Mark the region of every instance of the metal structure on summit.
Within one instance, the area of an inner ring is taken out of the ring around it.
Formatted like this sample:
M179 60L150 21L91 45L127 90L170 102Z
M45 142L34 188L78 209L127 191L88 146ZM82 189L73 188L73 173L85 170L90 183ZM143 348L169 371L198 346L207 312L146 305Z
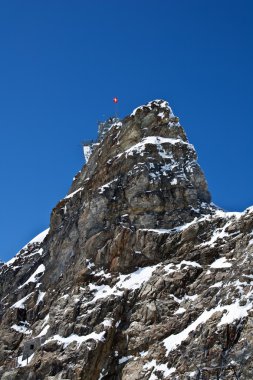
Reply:
M102 122L98 122L98 136L96 140L86 140L82 142L83 152L86 163L88 162L89 158L93 151L96 145L102 141L112 126L112 125L116 123L120 120L117 116L117 111L116 107L118 102L118 98L114 96L113 101L114 105L115 103L115 116L113 117L109 117L106 121Z
M118 122L120 120L116 117L110 117L104 122L99 122L98 125L98 142L102 140L104 140L103 139L112 126L114 124Z

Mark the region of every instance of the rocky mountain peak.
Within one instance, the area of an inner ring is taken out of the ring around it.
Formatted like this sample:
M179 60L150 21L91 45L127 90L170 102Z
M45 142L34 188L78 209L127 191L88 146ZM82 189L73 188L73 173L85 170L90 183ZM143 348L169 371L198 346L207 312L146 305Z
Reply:
M139 259L133 256L132 258L109 252L113 249L107 243L114 236L115 230L122 240L121 244L124 244L125 235L135 235L136 229L142 229L173 228L191 221L196 217L211 210L209 194L204 176L196 160L197 156L193 146L189 143L177 117L173 113L167 102L160 100L156 100L134 110L131 115L120 122L113 123L102 141L93 145L93 152L88 161L76 178L67 197L58 204L51 214L51 231L69 229L70 225L64 222L71 219L77 223L82 232L79 242L87 257L98 263L114 269L128 270L132 267L138 265ZM81 200L77 210L71 206L77 199Z
M50 228L37 236L11 260L0 268L0 377L4 380L104 380L209 379L251 379L253 374L249 358L253 348L251 333L253 306L252 278L253 232L253 207L242 213L227 213L211 205L205 177L198 164L194 147L188 142L185 132L165 100L156 100L137 108L126 118L111 123L92 146L90 158L75 178L68 195L58 203L51 213Z
M177 118L173 113L167 102L160 100L155 100L134 110L131 115L120 122L114 123L103 140L99 144L95 144L94 151L87 164L76 178L70 191L72 193L83 187L84 194L88 188L96 204L107 203L106 207L118 204L118 213L115 217L120 218L120 214L128 214L132 224L138 227L143 226L153 228L158 226L166 228L172 227L191 220L197 214L204 212L210 202L210 196L204 176L197 162L197 157L193 146L188 141L186 135Z

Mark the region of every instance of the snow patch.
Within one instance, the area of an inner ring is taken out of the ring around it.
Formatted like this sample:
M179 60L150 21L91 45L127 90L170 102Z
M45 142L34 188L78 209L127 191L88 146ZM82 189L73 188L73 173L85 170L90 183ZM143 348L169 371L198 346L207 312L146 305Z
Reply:
M176 185L178 182L176 178L174 178L171 182L170 181L171 185Z
M73 196L79 192L80 192L85 188L81 187L79 188L65 197L64 199L69 199L73 197Z
M22 250L27 250L28 246L29 246L36 243L42 243L48 234L49 232L49 228L47 229L39 234L35 237L20 250L16 255L16 256L11 259L7 262L4 264L7 266L9 266L13 264L18 258ZM41 252L37 252L35 253L39 253Z
M106 327L111 327L113 322L112 319L105 319L102 323L103 326Z
M37 277L41 274L44 273L45 269L45 266L42 264L41 264L25 283L19 286L19 289L23 288L26 285L32 282L35 283L39 280L38 279Z
M47 314L43 321L42 326L43 327L46 325L49 319L49 314Z
M118 284L117 283L117 287L122 288L124 288L134 290L139 288L143 283L148 281L159 264L152 266L148 267L140 268L134 272L128 275L120 275L120 280Z
M61 344L63 343L65 349L69 344L71 344L73 342L77 342L77 345L79 348L82 343L91 339L98 341L104 341L104 339L105 331L104 331L100 333L93 332L85 336L79 336L76 334L72 334L68 337L65 338L59 335L58 334L51 337L45 341L43 345L47 344L48 342L53 341L55 340Z
M176 349L183 341L187 339L190 333L195 330L199 325L207 322L207 321L214 313L226 311L218 325L219 326L226 324L232 323L233 321L247 316L248 312L252 307L252 302L247 302L247 304L241 307L237 299L234 304L222 306L218 305L217 307L210 310L206 310L192 323L185 329L179 333L170 335L169 337L163 340L163 344L164 344L167 351L165 356L168 356L170 352Z
M113 179L113 180L98 188L99 194L103 194L106 189L109 188L112 183L117 181L119 179L117 178L115 179Z
M148 231L160 234L168 234L181 232L185 230L189 227L197 223L199 223L207 219L211 219L209 215L206 215L200 218L194 218L194 220L188 223L184 224L180 226L169 229L138 229L141 231Z
M129 356L127 356L119 358L119 364L122 364L126 362L132 358L134 357L131 355Z
M194 261L188 261L184 260L179 264L181 268L182 265L184 265L190 266L197 267L201 268L201 265L198 263Z
M222 286L223 282L221 281L216 283L209 287L212 288L218 288Z
M33 292L24 297L20 300L16 302L16 303L11 306L11 308L18 308L25 309L25 305L24 305L27 300L32 296Z
M170 117L174 117L172 110L167 101L163 101L163 100L162 100L159 99L148 102L146 105L142 105L133 110L133 111L130 116L135 116L138 110L142 110L143 108L147 108L151 110L152 110L152 106L154 106L160 108L169 110L169 113ZM161 117L159 112L158 116L160 116Z
M39 291L38 299L37 300L36 305L37 305L43 300L46 293L47 292L43 292Z
M181 144L182 144L190 146L192 145L178 138L177 139L173 138L166 138L158 136L149 136L145 138L144 138L138 143L134 145L128 149L124 152L127 155L133 155L134 152L140 153L144 151L147 144L157 145L158 147L158 151L162 149L161 145L164 144L168 143L172 145Z
M153 360L145 364L143 367L144 370L148 370L153 369L151 374L149 378L149 380L156 380L160 378L160 375L159 377L154 373L157 372L163 372L163 374L164 378L165 378L176 371L176 368L168 368L167 364L157 364L157 361L153 359Z
M37 334L37 337L41 337L46 335L50 327L50 325L46 325L42 330L38 336Z
M240 305L239 300L235 300L237 301L233 304L223 307L223 309L227 311L223 316L221 320L218 325L219 326L223 325L224 324L231 324L234 320L238 320L247 316L248 315L248 311L252 308L252 302L247 302L246 305L242 306Z
M143 283L148 281L152 275L152 274L159 265L157 265L141 268L130 274L124 275L120 275L118 281L112 288L108 285L95 285L91 283L88 285L91 291L95 291L93 300L87 303L88 304L96 302L98 299L105 298L111 295L118 296L123 296L123 289L129 289L134 290L140 288Z
M28 325L28 324L27 322L27 327L25 324L21 325L19 325L15 324L11 326L11 329L15 330L17 332L28 335L32 333L32 330L29 330Z
M49 228L45 230L39 234L34 238L24 247L23 248L23 249L27 248L28 244L30 245L36 243L42 243L48 234L49 232Z
M210 266L210 268L218 269L221 268L228 268L232 266L232 264L227 262L227 259L225 257L221 257L223 258L220 258L213 262Z
M185 313L186 309L182 307L181 307L173 314L177 315Z
M253 245L253 239L250 239L250 241L248 243L249 246Z

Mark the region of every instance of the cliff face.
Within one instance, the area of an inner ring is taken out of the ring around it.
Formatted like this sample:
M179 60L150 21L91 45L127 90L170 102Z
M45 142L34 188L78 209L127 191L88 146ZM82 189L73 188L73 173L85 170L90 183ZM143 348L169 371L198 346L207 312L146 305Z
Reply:
M0 374L2 379L83 379L87 380L106 379L251 379L253 375L249 356L253 349L251 333L253 301L252 279L253 227L253 208L241 213L225 213L212 205L204 176L197 162L194 148L188 141L183 129L166 101L158 100L138 108L129 116L113 125L99 144L95 145L88 162L75 178L69 193L52 211L50 229L41 234L20 251L16 257L2 267L0 276L1 304Z

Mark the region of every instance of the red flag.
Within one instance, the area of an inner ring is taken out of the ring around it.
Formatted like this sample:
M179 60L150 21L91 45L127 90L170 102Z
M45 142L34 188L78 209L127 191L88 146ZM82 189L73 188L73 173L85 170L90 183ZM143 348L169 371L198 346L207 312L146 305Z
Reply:
M118 103L118 98L116 97L114 97L113 100L114 103Z

